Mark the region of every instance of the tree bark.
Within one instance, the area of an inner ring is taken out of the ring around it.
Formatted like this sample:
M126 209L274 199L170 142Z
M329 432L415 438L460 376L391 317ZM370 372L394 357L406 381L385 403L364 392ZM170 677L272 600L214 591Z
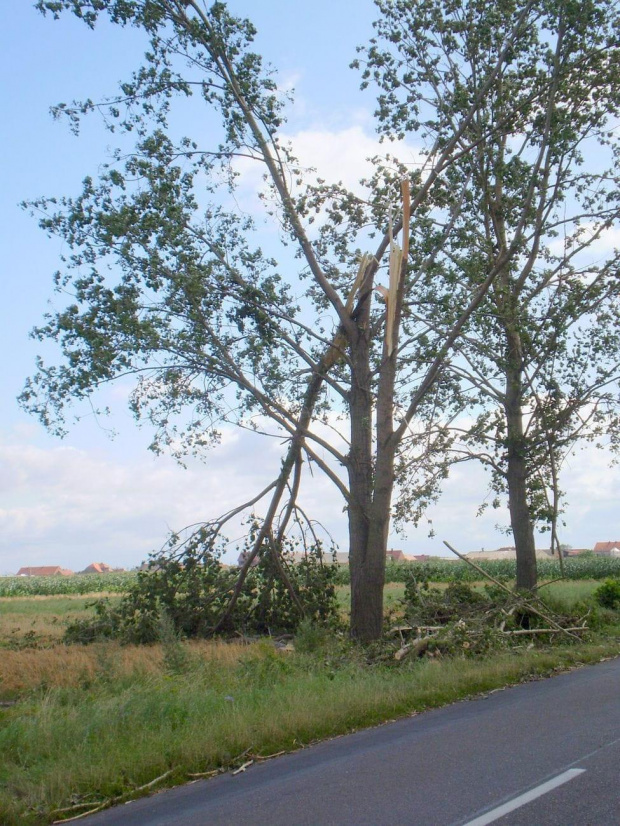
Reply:
M507 471L506 475L511 523L516 551L517 589L533 590L537 584L537 570L533 524L528 503L527 486L528 472L523 423L523 375L521 341L517 330L508 328L506 332L507 352L505 411L507 430Z
M349 507L349 557L351 580L351 636L365 641L377 638L381 634L382 616L382 583L376 581L372 571L373 563L367 552L371 527L372 483L373 478L371 373L369 363L369 343L363 323L357 339L351 346L351 385L349 403L351 422L351 441L348 459L348 471L350 498ZM377 611L380 615L379 630L377 634Z
M394 481L394 458L398 441L395 437L393 423L394 394L397 356L397 343L407 259L406 252L403 256L400 283L396 294L388 299L395 302L392 329L387 323L378 383L376 406L376 452L374 468L372 462L372 413L371 374L369 364L369 347L363 322L360 331L360 337L352 364L351 418L352 426L351 458L356 457L350 468L350 487L352 502L356 491L355 501L365 503L357 525L350 518L350 527L355 529L355 539L359 544L350 547L351 573L351 635L367 643L379 638L383 630L383 593L385 581L385 568ZM407 188L405 215L407 229L409 220ZM403 245L406 251L409 245L406 238ZM365 456L366 467L359 461Z

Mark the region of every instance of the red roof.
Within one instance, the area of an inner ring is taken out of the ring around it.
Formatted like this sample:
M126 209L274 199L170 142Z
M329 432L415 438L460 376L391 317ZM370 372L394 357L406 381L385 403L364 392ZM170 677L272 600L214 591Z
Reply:
M402 550L386 550L386 556L394 561L402 561L406 558Z
M108 573L112 571L112 567L106 563L100 562L96 562L91 564L81 573Z
M595 553L608 553L614 549L620 549L620 541L609 541L607 542L600 542L596 543L593 549Z
M23 567L17 572L17 576L42 576L65 575L72 575L74 572L67 569L63 569L59 566L32 566L30 567Z

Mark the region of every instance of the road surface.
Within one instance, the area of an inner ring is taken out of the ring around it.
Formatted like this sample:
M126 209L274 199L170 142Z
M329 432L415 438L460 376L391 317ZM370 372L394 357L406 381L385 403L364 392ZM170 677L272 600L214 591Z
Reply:
M90 826L346 826L528 826L620 826L620 658L544 680L521 685L326 742L249 768L237 777L229 774L169 790L92 816L81 821Z

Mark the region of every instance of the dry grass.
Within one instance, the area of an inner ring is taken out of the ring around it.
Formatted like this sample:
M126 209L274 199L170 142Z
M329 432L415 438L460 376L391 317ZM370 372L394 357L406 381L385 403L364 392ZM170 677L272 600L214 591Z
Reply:
M201 641L137 647L108 642L89 646L5 647L0 656L0 699L17 699L13 706L0 710L0 822L6 826L49 823L53 811L80 799L108 800L167 773L165 784L184 782L190 774L235 765L235 758L249 749L255 754L269 754L455 700L553 670L620 653L619 628L597 642L540 651L507 652L484 660L405 661L397 668L393 662L368 664L367 653L341 640L326 637L314 653L304 653L300 637L296 654L278 652L267 640L253 644ZM50 623L60 610L83 611L84 597L1 600L0 605L0 635L15 621ZM556 597L566 600L583 599L589 588L582 583L563 583ZM404 586L395 583L386 588L388 604L401 598Z
M27 648L3 651L0 660L0 700L10 700L36 689L47 689L87 687L107 672L111 672L114 679L124 680L132 677L161 676L164 657L162 646L122 646L112 641L85 646L73 646L57 645L46 648ZM248 645L239 642L196 641L184 644L191 658L226 666L235 666L241 657L248 654Z
M105 669L114 669L113 648L105 651L100 673L91 686L51 689L35 694L0 714L0 822L9 826L49 823L51 812L83 799L106 801L167 773L165 785L183 782L191 774L239 764L247 750L260 755L292 750L315 739L324 739L515 682L528 677L618 654L619 642L559 648L548 652L505 653L490 661L452 660L407 663L403 668L369 667L356 656L330 658L329 652L317 652L317 656L281 654L264 642L246 648L219 646L207 649L214 658L224 657L222 664L195 658L182 672L138 675L135 671L123 678Z

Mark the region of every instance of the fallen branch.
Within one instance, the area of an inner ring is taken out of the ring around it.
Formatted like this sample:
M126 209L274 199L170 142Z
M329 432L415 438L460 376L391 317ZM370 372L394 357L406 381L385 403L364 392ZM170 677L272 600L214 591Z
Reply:
M66 807L56 809L52 810L55 814L59 814L72 811L79 809L100 805L101 801L89 800L91 801L79 803Z
M251 755L253 759L259 761L263 761L275 758L283 755L287 753L285 750L284 750L268 755L264 756L260 755Z
M565 577L560 577L537 585L536 585L534 589L532 589L537 591L552 584L562 581L564 581Z
M104 803L94 808L80 814L67 818L52 821L53 824L62 824L74 821L90 815L99 811L100 811L113 802L112 800L109 800Z
M544 634L554 634L562 632L582 632L590 630L587 626L577 626L579 627L561 628L553 628L547 629L543 628L539 629L520 629L509 631L499 631L504 635L521 635Z
M189 777L198 779L203 778L211 777L224 772L226 770L220 767L216 769L205 772L197 773L188 773Z
M254 763L253 759L249 760L244 763L236 770L231 773L233 777L234 776L246 771L246 769Z
M471 560L468 559L454 548L444 539L444 545L458 557L476 570L484 577L492 582L499 587L513 598L516 597L515 593L509 588L486 572L479 566ZM568 630L563 628L553 619L535 607L523 597L519 596L518 598L521 604L525 607L532 613L551 624L557 630L576 640L580 638Z
M439 631L443 630L446 626L436 626L418 625L413 626L398 626L393 628L388 632L388 636L394 635L401 632L408 631Z
M428 648L430 641L434 639L434 635L428 635L404 646L395 653L394 657L397 661L401 661L406 656L413 654L419 656L425 652Z
M53 824L61 824L77 820L104 809L122 801L138 792L144 791L152 787L156 784L170 775L175 769L170 769L162 775L147 783L139 787L129 790L121 795L107 799L96 807L86 812L76 815L72 817L53 821Z

